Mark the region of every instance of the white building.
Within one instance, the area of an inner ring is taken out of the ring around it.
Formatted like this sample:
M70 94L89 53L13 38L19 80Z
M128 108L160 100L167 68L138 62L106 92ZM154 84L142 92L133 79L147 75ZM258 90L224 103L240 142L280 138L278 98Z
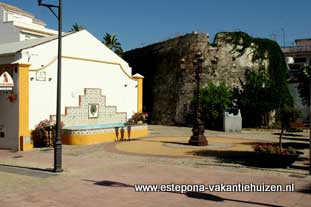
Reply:
M45 28L46 24L40 20L36 19L33 15L19 8L0 2L0 44L10 42L14 42L23 41L29 39L37 38L42 37L49 36L57 34L57 31Z
M65 122L65 125L72 125L85 124L125 122L133 113L142 111L142 76L138 75L132 77L132 70L124 60L114 53L88 32L85 30L64 35L62 39L63 43L62 64L62 106L61 113L64 114L76 113L72 116L76 120ZM19 42L8 43L0 45L0 75L5 73L10 75L13 79L14 84L13 91L6 92L2 91L0 95L0 147L18 150L20 147L21 138L28 140L30 135L30 131L42 120L47 119L56 114L56 95L57 73L57 46L58 40L56 35ZM77 111L73 108L82 108L81 98L84 94L86 88L95 89L101 89L101 97L93 97L90 103L97 102L108 107L104 119L90 119L85 123L85 116L72 111ZM15 101L9 100L12 95L16 97ZM98 99L102 100L102 96L105 96L102 102ZM1 81L5 83L4 79L0 81L1 88ZM116 119L115 114L119 115ZM118 112L127 112L122 114Z
M299 39L295 40L296 45L294 46L287 47L283 47L282 50L286 58L288 66L289 66L289 73L290 77L289 82L289 88L291 93L294 98L294 107L301 111L301 115L300 120L298 118L298 121L302 121L307 122L310 117L309 108L311 107L303 103L298 90L299 82L298 76L299 76L305 66L310 65L311 65L311 39L309 38L307 39Z
M55 120L56 108L57 66L58 31L47 29L42 21L35 19L33 15L13 6L0 2L0 148L16 150L24 150L32 148L30 136L31 132L40 121L47 119ZM62 51L62 87L61 106L62 120L66 126L93 125L117 124L127 121L135 112L142 112L142 83L143 77L138 74L132 76L132 70L125 61L85 30L66 34L62 37L63 44ZM62 137L68 144L89 144L114 139L112 134L87 135L81 138L79 134ZM140 136L148 131L139 129L132 132L132 136Z

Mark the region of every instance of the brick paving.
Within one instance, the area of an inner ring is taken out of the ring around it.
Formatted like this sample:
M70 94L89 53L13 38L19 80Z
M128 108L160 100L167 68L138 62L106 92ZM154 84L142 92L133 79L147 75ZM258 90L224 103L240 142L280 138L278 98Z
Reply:
M36 149L30 152L20 152L14 153L0 149L0 202L0 206L24 207L49 206L86 206L90 207L94 206L300 206L305 207L310 205L311 177L307 175L307 171L284 169L261 169L251 168L239 165L226 165L214 159L176 156L149 156L127 153L121 153L116 147L117 143L106 143L97 145L81 146L63 146L63 165L66 172L53 176L41 176L45 169L51 168L53 161L53 151L48 149ZM182 194L169 192L141 193L135 192L132 186L136 184L167 184L171 183L182 184L217 184L221 182L227 184L242 183L255 183L286 184L295 183L295 192L211 192ZM173 136L187 136L191 134L191 129L171 127L151 126L151 132L150 137ZM271 133L247 132L226 134L208 131L214 137L220 136L225 137L270 140ZM12 172L12 166L14 166L14 171L18 171L18 167L28 167L20 169L22 173ZM6 167L10 168L11 170L1 170ZM29 173L32 167L33 174Z

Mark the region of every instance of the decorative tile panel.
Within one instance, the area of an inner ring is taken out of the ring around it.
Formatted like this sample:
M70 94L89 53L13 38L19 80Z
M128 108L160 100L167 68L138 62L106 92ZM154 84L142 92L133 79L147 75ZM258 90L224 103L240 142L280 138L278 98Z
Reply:
M97 88L88 88L84 90L84 95L79 96L79 107L65 107L65 115L61 115L61 119L65 125L65 127L69 126L84 125L92 125L102 123L112 124L115 123L122 123L126 122L126 112L117 112L117 106L106 106L106 97L101 94L101 89ZM57 116L53 115L52 114L51 119L55 121Z

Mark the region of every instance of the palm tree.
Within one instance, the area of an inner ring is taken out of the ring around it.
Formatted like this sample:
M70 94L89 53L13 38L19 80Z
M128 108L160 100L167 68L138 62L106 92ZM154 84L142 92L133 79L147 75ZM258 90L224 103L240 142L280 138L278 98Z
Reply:
M80 24L76 23L74 24L73 24L70 30L70 32L75 32L80 31L86 28L82 25L78 25Z
M117 54L117 55L122 56L123 52L123 50L121 46L121 44L118 40L115 34L114 33L112 34L106 33L104 37L103 38L102 43L106 45L106 46Z

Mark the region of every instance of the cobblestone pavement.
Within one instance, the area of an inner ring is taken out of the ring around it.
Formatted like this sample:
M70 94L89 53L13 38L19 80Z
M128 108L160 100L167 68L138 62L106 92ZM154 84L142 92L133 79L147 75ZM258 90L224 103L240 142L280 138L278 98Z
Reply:
M96 145L80 146L63 146L63 160L64 172L56 175L47 171L53 166L53 150L49 148L38 149L28 152L13 152L0 150L0 206L21 206L25 207L50 206L190 206L310 206L311 177L307 175L307 171L302 169L262 169L245 166L235 163L224 163L213 157L187 156L149 156L120 151L117 146L124 143L105 143ZM166 192L150 192L138 193L133 189L133 184L216 184L220 183L231 184L242 183L286 184L295 183L295 192L217 192L191 193L185 194ZM207 136L237 139L248 139L272 141L277 141L277 131L266 132L250 131L244 131L240 133L229 133L206 131ZM150 138L145 138L151 140L155 137L187 137L191 135L191 129L178 127L150 126ZM307 132L294 136L287 136L288 141L295 143L305 143Z

